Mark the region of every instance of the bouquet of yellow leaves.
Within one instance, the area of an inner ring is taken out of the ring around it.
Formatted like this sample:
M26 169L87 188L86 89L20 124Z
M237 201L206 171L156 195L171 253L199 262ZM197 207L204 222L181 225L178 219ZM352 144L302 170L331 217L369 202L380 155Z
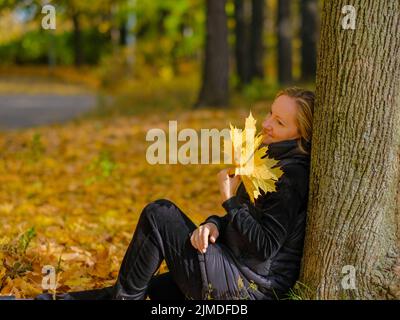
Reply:
M260 194L260 189L265 192L272 192L276 191L275 183L281 176L284 172L278 167L273 168L279 161L265 156L268 149L267 145L260 147L264 136L260 133L256 134L256 121L253 117L250 110L250 115L246 118L244 130L236 128L230 124L230 136L231 140L229 144L224 144L224 153L231 157L234 168L228 173L231 175L241 175L243 184L253 204Z

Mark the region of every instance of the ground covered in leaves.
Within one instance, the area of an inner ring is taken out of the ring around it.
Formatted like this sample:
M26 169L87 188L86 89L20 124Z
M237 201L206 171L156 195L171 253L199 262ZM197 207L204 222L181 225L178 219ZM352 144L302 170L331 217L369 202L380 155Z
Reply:
M265 114L265 105L227 111L210 109L154 113L150 110L146 114L74 121L63 125L57 125L0 133L0 219L2 230L0 237L0 295L14 294L18 297L32 297L42 292L43 267L49 265L55 267L58 292L84 290L112 285L117 277L119 267L141 212L146 204L157 199L165 198L174 202L197 224L211 214L223 214L216 178L216 173L227 165L149 165L146 160L146 150L151 143L145 139L148 129L161 128L168 134L168 120L178 120L178 130L191 127L199 132L201 128L229 128L229 122L242 127L250 109L260 125ZM165 271L167 267L163 264L159 271Z

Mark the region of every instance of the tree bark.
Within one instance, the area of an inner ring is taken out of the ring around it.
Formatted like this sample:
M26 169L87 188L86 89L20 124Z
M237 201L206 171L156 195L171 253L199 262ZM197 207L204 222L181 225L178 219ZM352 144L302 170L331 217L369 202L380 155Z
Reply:
M250 60L249 29L247 18L245 12L245 6L246 0L235 0L234 3L235 27L235 48L236 68L240 83L241 84L246 84L250 83L251 79L250 70Z
M206 106L227 106L229 98L228 82L229 72L229 56L228 37L227 18L225 10L226 0L206 0L206 14L207 18L206 25L206 33L205 56L203 71L202 87L200 91L199 97L195 107Z
M278 3L278 79L279 83L284 84L292 83L292 36L290 16L291 10L290 11L291 0L279 0Z
M252 0L252 14L251 31L250 54L250 58L251 67L250 65L251 74L251 78L258 78L262 79L264 76L264 65L263 61L264 51L263 43L264 17L264 6L265 8L264 0Z
M307 81L315 80L316 72L316 68L317 50L316 43L318 35L318 7L317 0L301 0L301 15L302 19L301 34L301 43L302 41L301 50L301 65L302 79Z
M355 0L351 2L356 9L356 29L343 29L341 23L345 15L341 13L342 7L349 3L345 0L331 0L324 3L318 54L316 94L312 144L309 203L304 252L300 281L310 289L308 297L320 299L400 299L400 274L396 273L400 255L399 235L400 125L400 26L400 2L381 0ZM355 271L355 287L348 289L343 284L344 277L350 273L342 271L345 265L353 266Z

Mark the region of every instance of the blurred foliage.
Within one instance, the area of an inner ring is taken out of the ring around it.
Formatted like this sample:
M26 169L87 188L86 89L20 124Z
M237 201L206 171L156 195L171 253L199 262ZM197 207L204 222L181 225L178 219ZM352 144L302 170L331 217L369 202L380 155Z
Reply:
M56 58L56 63L62 65L72 65L74 61L74 55L72 43L73 41L73 34L70 32L65 32L61 34L53 35L40 30L25 33L21 38L0 46L0 54L3 64L48 64L49 47L51 47L52 53ZM95 29L82 30L82 42L92 44L89 46L83 46L83 59L88 64L97 64L100 60L101 56L111 51L111 48L108 37Z
M0 3L0 18L6 19L10 25L12 20L17 25L22 25L25 32L21 29L19 37L9 41L9 37L0 36L0 55L2 63L45 63L50 59L49 55L53 55L59 65L73 64L74 47L73 43L74 31L73 19L75 15L79 21L81 36L80 44L84 53L84 60L86 64L98 64L100 57L109 55L114 44L115 31L120 38L121 28L126 28L127 41L134 42L136 49L134 54L143 56L143 61L150 65L157 66L174 65L177 59L184 57L192 57L201 49L204 33L204 2L200 0L152 1L111 0L93 1L76 1L56 0L48 2L55 6L57 14L57 30L42 30L41 25L41 8L40 1L2 1Z
M138 55L143 55L144 62L151 65L164 66L168 65L175 67L176 60L183 57L190 57L197 53L202 47L204 35L204 28L205 21L204 10L204 1L198 0L187 0L167 1L158 0L154 1L138 1L135 8L137 23L134 29L135 33L140 41L137 41Z
M149 82L158 77L171 81L177 76L192 72L200 76L205 36L205 0L176 0L172 1L158 0L147 1L127 0L102 0L98 1L56 0L47 2L55 6L57 14L57 30L42 30L41 25L41 10L42 2L38 0L0 0L0 26L4 20L4 26L14 31L0 36L0 64L12 65L31 64L58 66L71 66L80 58L84 64L98 67L100 83L106 88L123 86L126 79L134 82L144 78ZM276 89L277 67L276 48L277 44L276 29L276 0L267 0L266 8L264 40L265 52L265 81L256 81L239 90L247 100L255 101L271 96L262 89L266 86L272 91ZM295 31L293 42L293 71L296 78L300 76L300 63L299 16L294 14L292 23ZM233 1L228 1L226 6L232 62L234 53L234 34L235 22ZM235 64L230 63L232 88L238 89L238 80L235 71ZM79 27L79 36L76 35L76 22Z
M190 63L183 63L179 64L180 74L174 76L169 68L141 68L137 69L133 66L126 65L124 62L120 63L112 59L113 63L104 63L98 70L99 79L101 79L103 88L98 108L89 114L104 117L111 114L126 115L132 115L140 113L147 114L158 112L166 113L170 111L185 110L191 109L197 94L200 80L197 70L198 66Z

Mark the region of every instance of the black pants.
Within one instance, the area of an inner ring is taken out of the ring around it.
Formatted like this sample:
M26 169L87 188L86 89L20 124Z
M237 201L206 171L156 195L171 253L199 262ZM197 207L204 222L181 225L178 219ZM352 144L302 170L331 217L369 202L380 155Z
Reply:
M170 272L154 275L151 279L148 286L147 295L150 300L164 301L165 300L186 300L185 296L176 283ZM64 294L57 294L56 299L65 300L109 300L113 298L114 286L98 289L88 290L68 293ZM35 300L53 300L52 294L47 293L45 294L41 294L35 297Z
M161 199L148 204L141 213L137 227L122 262L117 280L113 288L112 299L145 299L151 279L165 258L169 271L169 275L158 279L158 281L174 282L187 299L202 299L202 283L197 251L190 242L190 235L197 227L175 204L165 199Z
M92 300L103 299L131 299L135 300L144 299L148 296L151 300L192 299L202 299L202 282L197 251L190 242L190 235L197 227L175 204L168 200L160 199L145 206L141 214L132 239L124 256L115 285L111 287L70 293L59 295L58 298L67 300L84 299ZM169 272L158 275L154 275L165 258ZM35 298L39 300L52 298L50 294L42 294Z

